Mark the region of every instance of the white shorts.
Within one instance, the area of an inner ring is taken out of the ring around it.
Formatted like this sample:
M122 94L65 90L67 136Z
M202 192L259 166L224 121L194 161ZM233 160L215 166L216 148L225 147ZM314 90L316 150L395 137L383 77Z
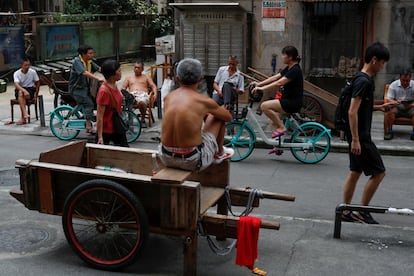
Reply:
M181 149L176 148L166 147L161 144L159 146L159 152L161 160L165 166L170 167L193 171L200 171L205 169L211 165L214 160L214 156L218 151L218 147L217 143L216 138L212 133L206 131L202 131L202 143L197 147L190 149L185 150L192 156L184 157L180 154L174 152L181 152ZM194 151L194 154L191 154L191 151Z
M130 94L134 95L135 101L138 103L142 102L146 104L147 106L149 103L149 96L147 92L143 91L134 91Z

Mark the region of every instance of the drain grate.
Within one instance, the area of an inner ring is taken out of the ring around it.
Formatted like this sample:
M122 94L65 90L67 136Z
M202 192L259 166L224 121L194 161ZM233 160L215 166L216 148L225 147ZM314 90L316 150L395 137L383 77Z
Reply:
M10 169L6 170L0 170L0 186L11 186L18 185L20 184L19 175L18 169Z
M0 226L0 252L3 253L21 253L26 252L33 251L41 247L43 243L49 239L49 233L47 230L37 227L26 225L9 225L5 226Z

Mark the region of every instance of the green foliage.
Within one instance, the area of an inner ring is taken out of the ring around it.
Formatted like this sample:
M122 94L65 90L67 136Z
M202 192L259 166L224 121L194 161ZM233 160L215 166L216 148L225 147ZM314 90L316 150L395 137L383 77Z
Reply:
M170 16L156 16L152 21L152 27L156 36L162 36L175 33L174 32L174 21L172 17Z
M146 0L65 0L65 16L61 17L58 16L54 18L57 22L73 22L92 21L97 19L94 15L101 14L111 14L134 15L146 15L151 17L152 21L149 27L155 36L160 36L174 33L174 21L172 15L158 15L157 6Z
M65 0L65 13L70 14L114 14L125 13L131 10L132 6L130 0Z
M156 15L158 11L157 12L157 7L156 5L148 4L148 1L142 0L129 0L129 2L131 6L132 9L129 11L135 14L154 15Z

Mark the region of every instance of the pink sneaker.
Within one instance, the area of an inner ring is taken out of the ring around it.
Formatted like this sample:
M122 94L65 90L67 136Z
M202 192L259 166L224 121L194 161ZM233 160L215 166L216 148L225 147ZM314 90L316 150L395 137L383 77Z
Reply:
M223 148L223 153L221 155L215 154L214 157L214 161L212 161L216 164L220 164L223 160L230 158L234 155L234 150L232 148L224 147Z

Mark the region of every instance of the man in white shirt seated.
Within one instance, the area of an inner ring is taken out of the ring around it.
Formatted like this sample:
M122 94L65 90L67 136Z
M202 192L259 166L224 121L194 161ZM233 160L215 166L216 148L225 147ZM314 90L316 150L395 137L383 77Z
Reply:
M224 105L225 108L231 111L233 110L233 105L237 99L238 94L242 94L244 91L244 79L237 67L238 65L238 61L236 56L230 56L228 60L228 65L219 68L214 80L213 86L214 90L213 95L213 99L220 105Z
M396 117L404 117L411 118L413 129L410 136L410 140L414 140L414 82L411 78L411 70L405 70L400 74L400 78L391 83L388 90L387 99L396 103L390 110L386 112L384 119L385 120L384 124L388 130L384 136L384 140L389 140L393 139L393 132L392 127Z
M26 120L29 116L26 109L26 100L32 99L35 105L36 104L40 86L40 81L36 71L30 68L30 60L26 58L22 61L21 68L15 72L13 76L14 80L15 90L15 96L19 103L20 108L21 112L21 119L15 124L22 125L26 124Z

